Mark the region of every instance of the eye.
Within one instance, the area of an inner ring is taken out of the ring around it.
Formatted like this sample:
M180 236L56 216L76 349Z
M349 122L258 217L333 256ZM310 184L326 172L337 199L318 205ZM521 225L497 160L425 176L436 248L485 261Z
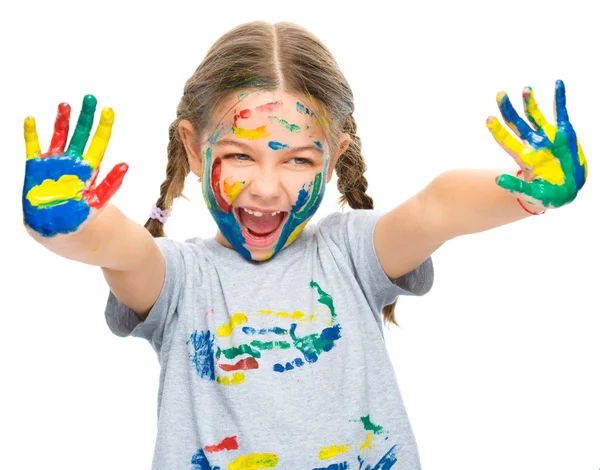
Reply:
M294 165L301 166L313 166L313 161L309 159L301 158L293 158L288 161L292 162Z
M244 162L251 161L251 159L248 155L244 154L227 154L222 157L222 159L228 160L230 159L239 162Z

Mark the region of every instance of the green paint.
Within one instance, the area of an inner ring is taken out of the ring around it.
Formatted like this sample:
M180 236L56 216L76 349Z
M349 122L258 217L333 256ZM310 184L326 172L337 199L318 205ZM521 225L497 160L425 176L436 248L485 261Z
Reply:
M239 93L237 98L238 100L238 101L242 99L243 98L248 95L248 92L247 91L243 91Z
M322 303L328 307L331 313L333 321L336 317L335 309L333 304L333 300L331 295L322 290L318 283L313 280L310 283L310 287L316 288L318 292L320 297L319 296L318 302Z
M83 100L82 107L76 127L65 155L81 158L82 155L90 135L94 119L94 114L96 109L97 101L93 95L86 95Z
M262 357L260 352L250 347L251 345L243 344L238 347L234 347L227 349L217 351L220 352L228 359L232 359L240 355L248 354L256 358Z
M300 130L300 126L293 124L288 123L286 120L279 119L278 117L274 116L269 116L269 119L277 124L281 125L286 128L291 132L297 132Z
M315 177L313 184L312 192L309 201L305 205L303 209L294 216L298 219L302 219L305 215L312 207L315 201L319 196L320 189L322 180L322 173L318 173Z
M287 349L291 347L290 343L283 341L275 341L265 342L257 340L251 341L251 345L258 349L263 350L271 350L275 348L283 349Z
M371 420L370 415L368 415L364 417L359 417L362 422L365 430L368 431L373 431L375 435L376 434L380 434L383 432L383 428L384 427L375 425Z

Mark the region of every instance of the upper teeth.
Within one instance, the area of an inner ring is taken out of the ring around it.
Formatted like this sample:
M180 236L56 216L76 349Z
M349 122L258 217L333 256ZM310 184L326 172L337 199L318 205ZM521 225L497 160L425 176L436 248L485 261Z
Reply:
M259 217L263 216L263 213L258 211L254 211L254 212L248 209L244 208L243 209L244 211L248 213L257 217ZM275 211L271 213L271 216L274 216L280 213L282 211Z

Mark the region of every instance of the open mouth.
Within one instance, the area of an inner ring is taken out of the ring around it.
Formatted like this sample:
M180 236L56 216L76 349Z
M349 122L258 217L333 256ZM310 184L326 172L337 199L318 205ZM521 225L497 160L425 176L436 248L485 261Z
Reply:
M238 222L242 228L242 233L247 244L252 247L263 248L269 247L275 244L278 239L283 226L289 215L289 212L283 211L261 211L243 207L235 208L235 215Z

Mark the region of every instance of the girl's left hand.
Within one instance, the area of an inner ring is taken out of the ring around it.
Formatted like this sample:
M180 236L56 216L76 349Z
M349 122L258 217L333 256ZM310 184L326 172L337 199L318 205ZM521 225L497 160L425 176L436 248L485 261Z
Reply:
M523 179L507 174L500 175L496 179L497 184L515 195L536 213L547 209L560 207L573 201L587 179L587 164L583 151L568 117L564 83L560 80L556 81L554 106L557 125L552 125L544 118L534 98L533 90L527 86L523 91L523 102L526 116L535 129L519 116L510 102L505 92L498 93L497 102L504 121L522 141L521 143L505 129L495 117L489 117L486 124L496 141L512 156L523 172Z

